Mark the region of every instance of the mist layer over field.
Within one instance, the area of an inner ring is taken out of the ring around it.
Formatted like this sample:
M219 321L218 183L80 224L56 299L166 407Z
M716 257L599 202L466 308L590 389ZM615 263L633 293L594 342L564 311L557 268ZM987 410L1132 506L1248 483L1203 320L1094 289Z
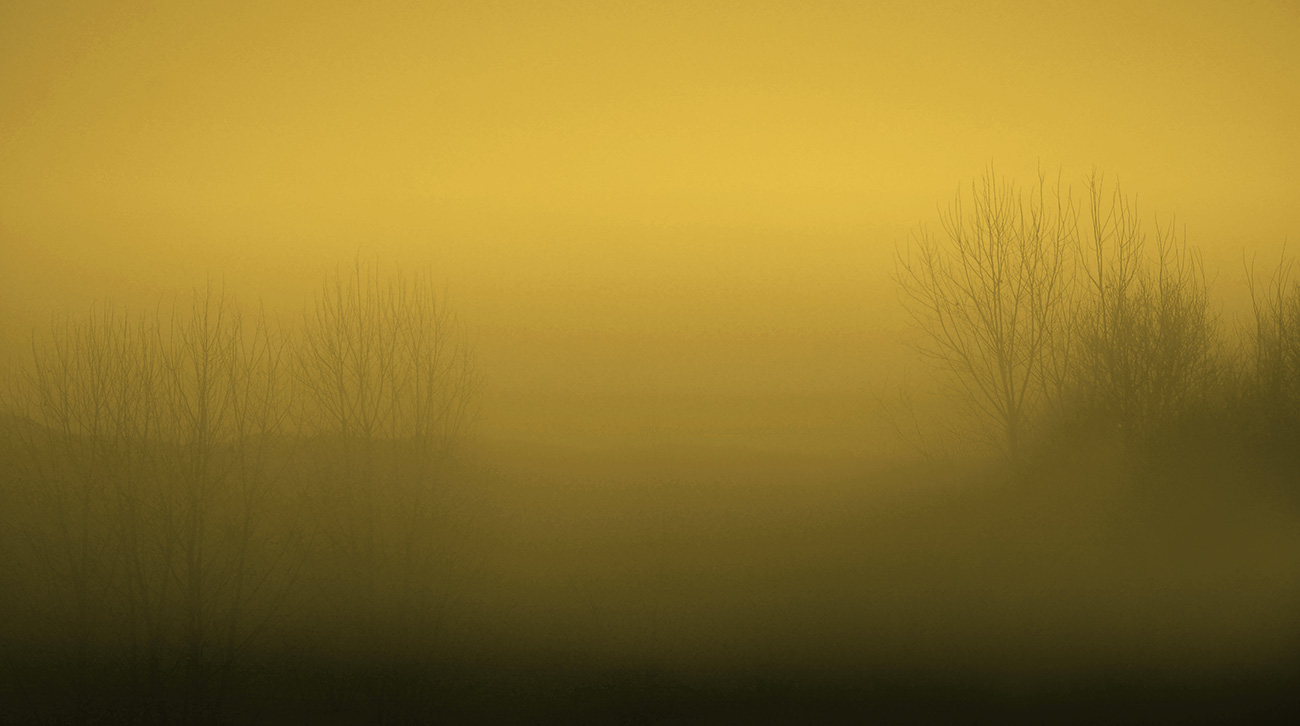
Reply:
M0 14L0 335L0 609L4 712L32 722L740 721L823 718L1036 718L1044 709L1096 718L1217 720L1286 705L1300 633L1300 280L1287 241L1299 227L1300 16L1293 5L949 3L524 3L191 5L56 2L12 4Z

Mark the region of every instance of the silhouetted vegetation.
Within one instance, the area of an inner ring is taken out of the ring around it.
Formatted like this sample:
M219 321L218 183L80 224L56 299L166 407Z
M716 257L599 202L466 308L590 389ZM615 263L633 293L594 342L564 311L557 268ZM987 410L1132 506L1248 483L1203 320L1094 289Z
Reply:
M1069 266L1077 232L1077 211L1059 187L1049 199L1042 177L1027 197L1012 184L998 179L991 169L972 189L969 203L959 194L942 218L943 243L924 230L898 257L897 276L906 309L929 335L921 351L954 374L957 398L1000 427L1003 444L1013 456L1018 453L1031 417L1054 395L1059 396L1069 374L1070 277Z
M1201 257L1172 220L1148 234L1133 201L1118 185L1108 188L1099 174L1088 179L1084 204L1059 183L1048 193L1042 177L1027 195L989 170L972 188L970 204L960 196L943 217L944 238L941 242L923 230L897 257L896 275L904 304L923 333L922 351L951 376L954 401L973 409L972 429L979 432L992 423L1000 433L1000 447L1018 461L1031 453L1025 442L1076 444L1079 436L1098 437L1128 453L1206 443L1207 426L1216 427L1216 445L1271 441L1273 455L1285 456L1300 444L1291 433L1300 410L1296 404L1297 289L1285 259L1276 270L1251 276L1254 319L1237 336L1220 321Z
M1289 261L1250 276L1254 317L1236 331L1219 318L1202 260L1171 223L1148 232L1129 196L1092 176L1083 199L1041 177L1026 191L988 173L942 215L942 237L921 233L897 258L902 298L926 337L921 349L949 377L952 409L966 411L976 438L1008 456L862 462L666 444L596 454L472 440L482 385L466 332L427 277L392 274L358 263L329 277L299 316L277 319L209 284L168 308L133 312L104 305L34 336L30 357L8 384L0 439L5 663L14 721L236 724L256 719L320 721L812 720L830 709L922 720L980 709L1002 718L1030 718L1038 705L1082 710L1099 720L1141 708L1179 718L1260 712L1286 700L1294 663L1300 398L1300 289Z
M1254 325L1248 331L1247 353L1248 361L1245 396L1254 423L1253 430L1267 439L1270 446L1300 448L1300 323L1300 281L1294 277L1294 261L1284 257L1273 270L1258 275L1252 266L1249 277Z
M423 278L382 274L360 264L330 280L300 326L283 330L210 285L166 311L133 313L102 306L83 319L62 318L33 342L30 364L10 388L6 418L5 501L19 540L5 557L27 568L8 583L25 598L14 615L29 628L24 637L54 672L76 722L94 721L106 713L184 724L214 719L247 654L263 646L287 607L305 608L303 596L330 598L341 619L327 627L356 634L350 647L389 649L416 642L437 599L425 592L431 585L451 494L445 485L455 444L474 419L476 381L470 352L451 315Z

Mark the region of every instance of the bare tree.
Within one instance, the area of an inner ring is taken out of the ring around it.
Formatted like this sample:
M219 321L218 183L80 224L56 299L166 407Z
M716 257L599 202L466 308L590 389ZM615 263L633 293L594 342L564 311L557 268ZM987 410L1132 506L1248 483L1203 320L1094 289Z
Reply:
M971 185L969 199L960 192L941 217L943 237L936 238L923 228L896 257L895 274L905 308L925 335L919 350L952 375L957 393L980 417L995 424L1004 449L1015 458L1025 436L1030 416L1063 383L1070 347L1063 336L1070 309L1069 291L1071 258L1077 227L1077 207L1059 185L1049 194L1043 175L1027 194L997 177L991 168Z
M155 419L156 337L148 321L107 306L96 306L85 319L56 318L46 339L33 337L30 364L18 376L9 398L23 454L19 459L36 507L25 524L32 554L42 567L46 590L31 601L48 615L48 623L70 637L74 701L78 719L91 717L91 675L109 664L104 658L126 638L135 645L137 615L133 576L138 560L126 545L141 538L141 484L148 479L151 454L148 442Z
M359 262L329 278L306 315L294 365L302 391L300 427L314 438L327 507L333 514L327 534L335 549L336 573L351 579L345 589L358 596L369 644L377 644L381 613L394 633L403 629L402 624L420 603L430 602L431 570L443 475L453 449L476 416L478 379L467 339L444 300L437 295L428 276L387 275Z
M1267 432L1289 431L1300 416L1300 282L1294 278L1295 263L1284 254L1276 266L1265 278L1255 272L1253 263L1247 270L1247 278L1250 289L1254 324L1249 332L1252 393L1256 408L1265 416Z
M270 451L288 409L282 344L261 318L246 325L233 299L209 286L166 320L156 313L131 315L99 307L86 320L56 320L48 343L33 343L31 366L15 388L12 402L25 452L22 459L44 513L32 520L33 553L44 562L45 578L54 590L40 601L47 607L68 603L72 612L51 618L71 634L80 716L88 717L88 680L96 652L124 654L113 659L115 675L140 702L160 706L159 689L178 670L184 683L181 717L190 722L212 714L218 681L268 616L266 584L275 573L280 591L288 587L283 545L292 532L270 530L265 522L283 456ZM250 603L261 597L258 615L249 615Z
M219 690L228 671L270 611L264 609L260 620L249 620L248 609L272 573L280 575L279 588L282 592L290 585L283 548L295 531L267 531L265 523L286 456L273 450L288 413L289 391L283 340L274 334L263 315L248 322L232 297L210 285L194 294L188 307L173 311L162 350L161 441L168 485L158 505L173 555L172 571L180 589L181 647L187 692L184 707L191 710L219 704Z
M1085 406L1113 418L1128 439L1146 437L1157 427L1171 423L1187 411L1194 399L1214 389L1217 369L1218 322L1212 308L1208 284L1199 254L1177 232L1174 222L1162 227L1157 221L1154 251L1149 248L1135 205L1116 184L1108 193L1102 178L1094 173L1089 181L1090 232L1081 252L1086 288L1077 324L1079 339L1078 383Z

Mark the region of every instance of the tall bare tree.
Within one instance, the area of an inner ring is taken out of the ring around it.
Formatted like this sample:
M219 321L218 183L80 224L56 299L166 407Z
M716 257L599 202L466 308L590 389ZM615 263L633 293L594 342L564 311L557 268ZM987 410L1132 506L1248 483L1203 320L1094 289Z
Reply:
M1154 251L1149 244L1134 203L1117 184L1107 191L1103 179L1094 173L1089 180L1090 229L1081 250L1081 264L1086 282L1077 328L1079 339L1078 381L1084 404L1114 419L1127 438L1141 438L1185 413L1195 398L1214 390L1217 371L1218 320L1212 308L1209 286L1199 254L1177 233L1175 222L1156 226Z
M175 674L184 682L179 714L153 714L196 722L210 716L219 699L220 680L270 615L266 587L273 574L281 592L289 586L283 545L294 533L266 526L284 452L271 452L287 410L287 382L282 344L263 319L245 320L233 299L210 285L167 317L154 313L132 315L99 307L87 318L56 321L47 343L33 343L33 357L11 400L25 451L22 461L41 507L31 524L35 554L45 560L45 579L53 589L42 602L69 606L71 613L52 613L52 621L70 633L79 716L90 718L87 680L99 652L120 654L111 661L129 696L158 706L157 694Z
M1015 458L1024 438L1030 416L1064 380L1066 360L1070 352L1066 333L1070 311L1070 274L1077 227L1077 206L1059 184L1050 192L1042 175L1027 193L996 176L992 167L971 184L968 197L960 192L940 216L943 235L937 238L923 227L896 256L895 277L900 289L902 302L925 336L919 350L952 375L959 398L997 428L1002 445Z
M29 532L34 552L44 563L48 620L70 648L71 692L79 720L90 718L90 680L98 652L111 645L112 605L123 563L117 543L122 533L115 516L131 504L124 496L139 479L144 455L141 437L147 434L150 421L151 338L149 329L110 306L96 307L86 319L57 318L46 341L32 340L33 365L27 368L13 391L12 406L18 416L16 429L26 454L22 457L36 506L32 517L44 526Z
M386 274L359 261L329 278L305 316L294 367L303 392L300 425L317 442L328 509L334 513L326 535L335 547L338 574L355 579L346 588L360 599L361 617L370 631L367 638L374 645L382 616L391 631L402 630L400 621L411 616L419 603L430 602L432 556L444 473L450 454L476 416L478 380L471 349L454 315L426 275Z
M186 708L194 709L219 700L217 691L249 638L263 622L249 617L249 606L273 570L283 590L291 580L283 569L291 564L282 559L284 542L296 534L291 531L268 531L266 523L286 452L274 450L288 412L290 392L284 340L273 332L263 314L247 320L235 300L210 284L194 293L189 305L174 310L163 340L161 366L163 372L160 401L161 444L166 452L165 495L159 502L164 522L170 522L169 539L182 612L181 639L187 690Z
M1256 407L1266 419L1265 430L1271 433L1292 433L1300 417L1300 281L1296 281L1294 260L1287 258L1285 252L1276 267L1264 277L1256 272L1253 264L1247 268L1247 277L1252 301L1253 325L1248 333L1252 391Z

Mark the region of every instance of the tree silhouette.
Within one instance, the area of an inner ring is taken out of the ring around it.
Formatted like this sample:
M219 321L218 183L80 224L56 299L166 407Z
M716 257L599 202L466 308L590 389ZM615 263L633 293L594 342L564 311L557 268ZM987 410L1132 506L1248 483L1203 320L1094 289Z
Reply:
M1249 393L1255 410L1260 414L1267 435L1293 436L1300 421L1300 282L1294 278L1294 261L1284 255L1266 278L1256 273L1252 264L1246 271L1252 300L1253 325L1247 332L1252 389Z
M1134 204L1117 185L1108 193L1100 176L1093 174L1089 180L1090 232L1080 253L1086 289L1080 292L1081 307L1076 318L1076 333L1079 337L1077 374L1080 403L1109 417L1132 439L1149 436L1155 429L1173 423L1188 410L1195 398L1210 394L1216 385L1218 329L1200 256L1176 232L1176 224L1157 225L1153 255Z
M1014 458L1021 446L1030 413L1040 406L1061 378L1068 347L1061 337L1070 310L1069 281L1072 248L1075 243L1077 208L1058 187L1049 195L1043 176L1027 194L997 177L991 167L971 185L969 200L960 191L941 217L942 237L934 237L923 227L896 256L895 274L904 307L925 334L919 350L953 375L958 396L983 418L996 424L1005 450Z
M91 718L90 680L96 668L112 666L127 698L160 708L159 690L180 679L179 713L154 716L192 721L208 718L219 705L221 686L245 649L271 616L274 600L291 586L285 543L296 535L292 527L268 527L284 455L273 451L287 411L289 380L282 369L283 344L261 317L246 321L233 298L209 285L165 316L156 312L132 315L107 307L95 308L87 318L56 320L47 342L33 344L31 364L11 397L22 447L25 476L36 494L37 510L29 525L34 554L42 560L50 594L40 601L70 608L70 613L51 612L51 620L70 636L73 689L79 719ZM100 659L99 654L124 653L126 658Z
M451 453L476 416L478 378L469 344L454 315L425 275L386 274L358 261L349 269L330 276L305 316L294 367L302 392L300 427L313 438L326 540L331 543L341 592L357 599L368 648L380 645L382 634L409 632L405 622L439 599L431 573L436 563L436 537L444 508L442 478ZM400 649L400 643L388 642L387 646Z
M48 342L32 342L33 361L13 391L12 403L19 424L14 427L22 445L25 474L34 495L34 514L44 526L30 532L29 542L44 571L48 622L53 628L54 642L67 647L70 682L68 688L78 720L90 718L90 682L101 651L109 645L113 598L121 568L119 538L137 534L117 516L135 517L139 513L133 493L143 474L146 440L151 422L152 330L111 307L98 307L85 320L55 319Z

